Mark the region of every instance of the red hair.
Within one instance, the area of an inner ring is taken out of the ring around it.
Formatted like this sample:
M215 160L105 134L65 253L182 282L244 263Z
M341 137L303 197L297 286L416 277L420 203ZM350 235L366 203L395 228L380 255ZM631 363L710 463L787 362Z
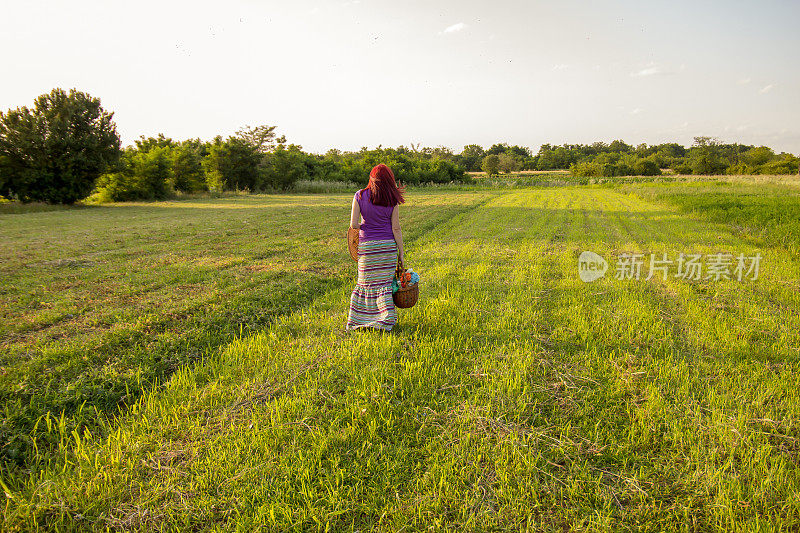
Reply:
M386 164L378 164L371 170L369 182L367 188L371 191L370 200L374 205L391 207L404 202L403 193L404 191L396 186L395 177L391 169Z

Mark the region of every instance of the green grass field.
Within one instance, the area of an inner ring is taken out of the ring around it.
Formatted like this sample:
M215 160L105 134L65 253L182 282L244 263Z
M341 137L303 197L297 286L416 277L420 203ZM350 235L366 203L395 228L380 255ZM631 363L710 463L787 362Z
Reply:
M543 187L415 189L401 209L408 264L422 275L420 302L403 311L392 335L344 331L348 300L357 274L344 243L351 193L245 196L0 214L0 273L2 434L3 530L122 530L413 531L609 531L788 531L800 529L800 287L800 190L795 184L730 180ZM758 280L614 279L614 258L625 252L762 255ZM588 249L609 260L607 277L586 285L578 277L578 255Z

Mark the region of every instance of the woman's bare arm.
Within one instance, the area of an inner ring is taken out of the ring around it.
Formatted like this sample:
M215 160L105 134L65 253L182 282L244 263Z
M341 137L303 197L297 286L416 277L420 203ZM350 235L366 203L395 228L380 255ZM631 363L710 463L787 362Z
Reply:
M356 229L360 229L360 218L361 220L360 206L357 200L354 195L351 209L350 228Z
M399 204L394 207L392 214L392 230L396 244L397 244L401 267L404 268L404 249L402 236L402 232L399 219Z

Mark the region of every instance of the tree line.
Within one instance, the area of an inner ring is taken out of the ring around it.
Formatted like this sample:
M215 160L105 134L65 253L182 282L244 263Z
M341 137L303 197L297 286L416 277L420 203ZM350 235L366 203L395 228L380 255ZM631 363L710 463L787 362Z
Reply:
M465 146L459 154L445 147L428 148L417 145L347 151L332 149L322 155L305 152L300 145L287 143L285 136L277 137L275 125L246 126L227 138L174 140L164 136L141 138L123 149L111 113L104 110L99 99L74 89L68 92L58 88L37 98L31 108L23 107L0 113L0 196L27 202L73 203L89 196L98 201L118 201L167 198L177 193L218 192L233 190L259 192L291 189L299 180L336 181L362 183L372 167L381 162L391 166L400 181L410 184L470 181L469 171L484 171L490 175L526 170L569 170L576 176L658 175L666 168L681 174L790 174L798 172L798 157L785 153L776 154L768 147L724 143L709 137L697 137L690 149L676 143L631 146L618 139L610 143L542 145L534 155L528 147L497 143L487 149L475 144Z
M608 177L630 175L657 175L668 169L678 174L716 175L721 174L798 174L798 157L788 153L776 153L768 147L725 143L710 137L695 137L693 145L688 148L676 143L630 145L621 140L615 140L610 143L598 142L587 144L542 145L537 153L533 155L529 148L504 143L494 144L487 151L477 145L467 145L459 155L445 148L432 149L431 153L454 162L469 171L483 171L489 174L495 174L531 170L539 171L558 170L570 170L573 175L585 177Z
M119 201L139 199L164 199L177 192L193 193L206 191L219 192L232 190L258 192L289 190L300 180L363 182L373 166L382 162L388 164L405 184L444 183L471 179L454 163L403 147L364 149L357 152L329 150L324 156L305 152L300 145L287 143L285 137L275 138L275 126L245 127L226 139L219 136L209 142L193 139L177 142L162 135L136 140L135 145L122 150L119 162L97 179L94 197L100 201Z

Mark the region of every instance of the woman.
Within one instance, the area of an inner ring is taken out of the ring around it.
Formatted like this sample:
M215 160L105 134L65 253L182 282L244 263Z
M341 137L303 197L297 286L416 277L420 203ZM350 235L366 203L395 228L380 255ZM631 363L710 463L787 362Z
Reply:
M384 164L379 164L372 169L367 187L356 192L352 203L350 227L359 230L358 283L352 292L346 329L371 328L389 332L398 319L392 296L392 283L398 259L404 266L404 250L398 210L399 204L404 203L402 191L397 187L392 170Z

